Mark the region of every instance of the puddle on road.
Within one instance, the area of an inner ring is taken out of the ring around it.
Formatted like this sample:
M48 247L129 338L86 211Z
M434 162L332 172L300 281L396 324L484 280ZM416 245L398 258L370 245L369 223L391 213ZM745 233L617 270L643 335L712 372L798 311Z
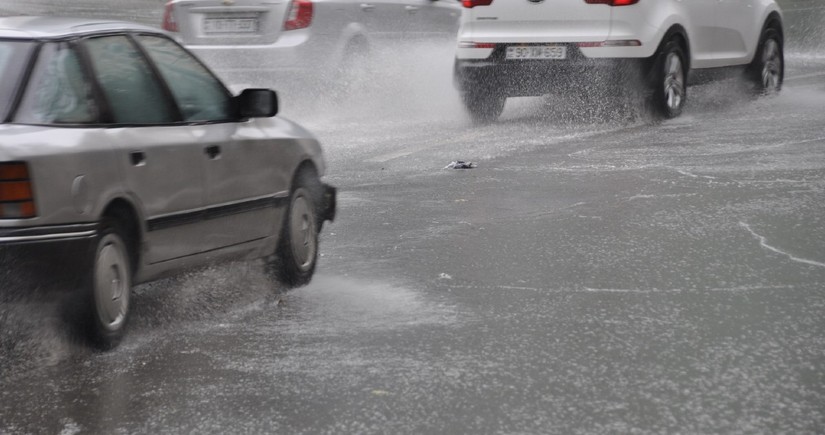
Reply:
M453 309L426 298L422 292L392 284L328 276L317 276L307 288L287 293L283 299L281 315L276 326L279 332L289 334L355 334L367 331L376 331L425 325L441 325L453 323L456 317Z

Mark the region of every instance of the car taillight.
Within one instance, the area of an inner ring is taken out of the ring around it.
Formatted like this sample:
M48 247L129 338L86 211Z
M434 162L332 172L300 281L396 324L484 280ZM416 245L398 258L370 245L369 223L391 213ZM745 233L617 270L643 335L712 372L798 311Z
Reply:
M0 163L0 219L16 219L31 218L36 216L36 212L31 181L26 163L18 162L13 162L9 163Z
M311 0L292 0L288 10L287 19L284 24L284 30L293 30L306 28L310 26L313 16L313 4Z
M163 19L162 28L167 31L172 32L178 32L178 25L174 13L174 5L171 1L166 3L164 11L164 15Z
M635 4L639 2L639 0L585 0L586 3L591 4L605 4L611 6L626 6Z
M488 6L492 4L493 0L462 0L462 5L466 8L472 8L476 6Z

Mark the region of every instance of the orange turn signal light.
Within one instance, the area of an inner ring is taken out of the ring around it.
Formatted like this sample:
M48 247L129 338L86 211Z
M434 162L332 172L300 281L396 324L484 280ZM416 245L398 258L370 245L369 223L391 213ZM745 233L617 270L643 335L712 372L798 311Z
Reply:
M27 164L22 162L11 162L9 163L0 163L0 219L16 219L31 218L36 216L36 208L34 203L33 190Z

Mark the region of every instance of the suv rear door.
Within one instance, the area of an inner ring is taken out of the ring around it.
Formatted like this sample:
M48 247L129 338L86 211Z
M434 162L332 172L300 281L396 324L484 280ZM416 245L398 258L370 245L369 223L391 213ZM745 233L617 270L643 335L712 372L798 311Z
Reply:
M719 0L717 17L720 21L717 27L718 31L715 41L719 55L731 64L746 63L750 61L756 49L762 26L761 17L760 3L755 0Z
M523 43L540 42L593 42L606 40L609 34L611 21L611 7L603 4L588 4L583 0L556 0L537 2L526 0L495 0L488 6L478 6L465 10L470 16L471 35L462 35L471 37L478 42L519 42Z
M221 45L225 44L244 45L270 44L276 42L283 28L287 9L290 5L290 1L244 0L181 0L174 3L174 12L180 36L186 45Z

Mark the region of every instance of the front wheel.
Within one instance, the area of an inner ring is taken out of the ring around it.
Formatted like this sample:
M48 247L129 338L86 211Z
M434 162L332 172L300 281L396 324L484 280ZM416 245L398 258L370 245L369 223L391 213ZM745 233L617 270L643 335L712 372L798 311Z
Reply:
M112 349L119 344L125 332L130 313L130 300L132 285L132 263L125 234L117 223L112 221L105 221L97 241L90 275L84 287L82 302L84 309L79 320L85 326L86 334L94 346L104 350Z
M684 50L676 39L672 39L663 45L655 59L651 76L652 96L652 106L654 115L667 119L674 118L680 115L687 98L687 80L686 56Z
M782 39L780 34L775 28L769 27L763 31L757 53L750 67L749 74L757 94L772 94L780 92L784 77L784 56Z
M275 257L268 265L270 272L282 283L292 287L306 285L311 279L317 263L318 254L320 223L318 213L321 185L317 177L305 174L301 174L298 179L295 187L290 196L289 203L284 220Z

